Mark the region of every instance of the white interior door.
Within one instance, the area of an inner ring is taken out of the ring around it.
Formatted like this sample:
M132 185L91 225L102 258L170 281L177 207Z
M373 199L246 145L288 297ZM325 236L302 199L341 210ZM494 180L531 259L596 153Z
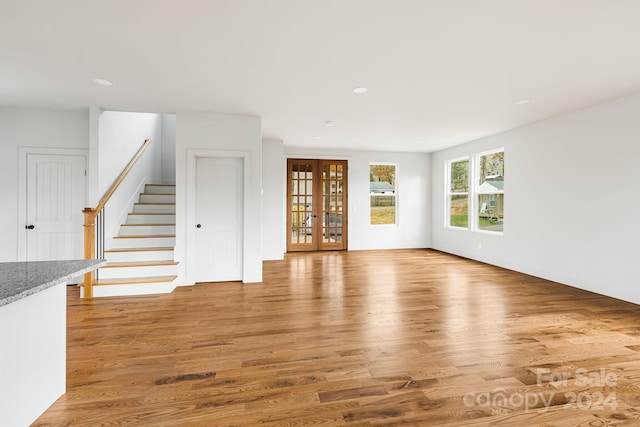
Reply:
M26 226L25 224L27 261L40 261L62 259L83 259L83 216L82 211L85 206L86 196L85 172L86 166L86 157L78 155L27 154L27 163Z
M243 160L239 158L220 158L198 157L196 161L195 222L195 282L243 280L243 253Z

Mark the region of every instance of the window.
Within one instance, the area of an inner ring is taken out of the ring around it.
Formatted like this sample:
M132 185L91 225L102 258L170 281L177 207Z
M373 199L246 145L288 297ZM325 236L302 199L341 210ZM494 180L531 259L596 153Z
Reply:
M468 228L469 200L469 158L451 160L448 164L448 186L447 209L448 213L447 218L447 225L453 227Z
M446 176L447 182L445 207L446 205L445 226L456 228L472 229L474 231L503 232L504 216L504 148L481 153L468 157L449 160L446 164ZM474 176L473 185L470 185L470 176Z
M501 150L477 155L477 186L476 190L477 198L477 230L503 232L504 212L504 151Z
M396 173L397 169L395 164L373 163L370 166L370 225L396 224Z

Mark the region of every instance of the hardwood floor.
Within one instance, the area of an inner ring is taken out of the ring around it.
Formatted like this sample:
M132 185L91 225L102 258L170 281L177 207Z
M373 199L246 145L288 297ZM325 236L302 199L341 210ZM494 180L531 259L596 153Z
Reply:
M518 273L429 250L398 250L288 254L285 261L265 262L263 284L213 283L180 288L169 295L99 299L87 304L78 298L78 288L68 287L68 391L33 425L38 426L135 426L310 425L531 426L640 426L640 306L615 300Z

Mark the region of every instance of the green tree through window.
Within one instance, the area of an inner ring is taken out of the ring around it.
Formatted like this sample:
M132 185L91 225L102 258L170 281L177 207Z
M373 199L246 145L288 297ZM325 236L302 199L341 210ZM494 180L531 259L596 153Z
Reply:
M371 163L369 172L370 178L370 225L396 224L396 164L389 164Z
M450 178L449 183L448 212L448 225L454 227L459 227L468 228L469 202L469 159L461 159L449 163Z

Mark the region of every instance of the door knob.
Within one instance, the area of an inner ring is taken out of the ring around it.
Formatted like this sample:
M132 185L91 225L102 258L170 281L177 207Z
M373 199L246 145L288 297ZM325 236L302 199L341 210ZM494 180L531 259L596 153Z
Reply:
M25 230L26 229L32 230L35 229L35 226L33 225L32 225L25 226Z
M201 228L201 224L197 224L196 227L197 228Z

